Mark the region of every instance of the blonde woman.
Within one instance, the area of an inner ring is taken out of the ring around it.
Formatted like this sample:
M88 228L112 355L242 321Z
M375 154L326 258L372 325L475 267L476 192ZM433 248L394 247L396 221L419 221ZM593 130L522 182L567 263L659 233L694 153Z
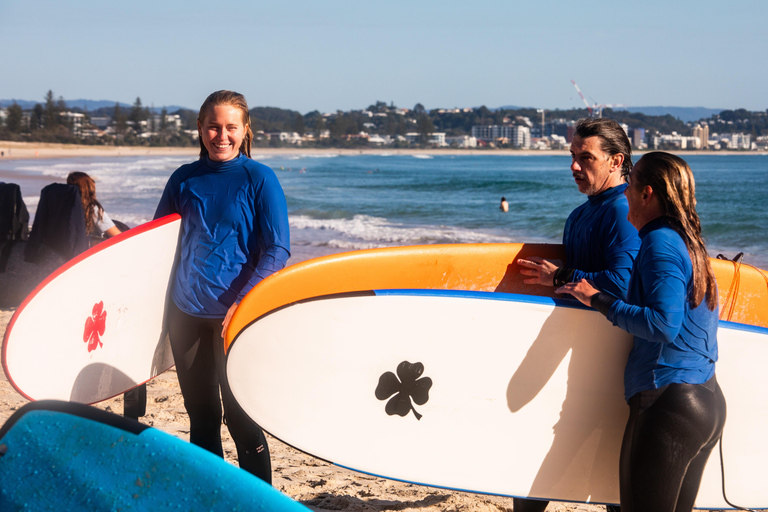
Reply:
M176 169L168 181L155 214L155 218L178 212L182 218L179 261L172 279L171 302L168 313L169 335L180 386L190 421L190 442L221 456L222 400L228 428L236 445L240 467L271 483L271 463L266 439L261 429L246 416L232 396L225 379L222 335L238 303L249 290L264 278L284 267L290 254L289 226L285 196L276 175L270 168L249 158L252 136L248 106L243 95L230 91L217 91L208 96L199 111L198 126L201 151L199 160Z

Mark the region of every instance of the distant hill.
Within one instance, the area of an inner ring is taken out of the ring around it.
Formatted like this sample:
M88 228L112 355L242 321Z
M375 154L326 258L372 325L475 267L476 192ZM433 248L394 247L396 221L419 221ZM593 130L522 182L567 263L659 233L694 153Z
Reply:
M668 114L685 122L697 121L703 119L707 119L716 114L720 114L724 109L717 109L701 107L646 106L648 107L627 107L623 110L633 113L641 113L650 116L664 116Z
M502 106L495 108L497 109L490 109L495 111L502 110L522 110L531 109L535 107L524 107L508 105L504 105L506 106Z
M113 108L117 102L123 109L130 109L133 105L120 102L105 100L97 100L78 99L74 100L64 100L68 108L77 108L91 112L103 108ZM38 103L42 104L44 101L33 101L14 99L0 99L0 107L6 108L15 102L25 110L32 109ZM183 109L190 110L185 107L172 105L168 106L160 106L150 107L152 111L158 113L164 108L170 113ZM144 105L146 108L148 105Z

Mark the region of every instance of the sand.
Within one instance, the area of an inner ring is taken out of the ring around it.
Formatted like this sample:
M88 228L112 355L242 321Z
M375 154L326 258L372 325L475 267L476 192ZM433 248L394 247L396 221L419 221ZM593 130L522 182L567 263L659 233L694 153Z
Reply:
M388 480L343 469L306 455L268 436L273 468L273 486L316 511L406 511L435 512L442 511L491 512L512 510L512 499L438 489ZM147 412L141 422L188 441L189 425L175 371L171 370L149 382ZM0 151L5 152L3 158L61 158L79 156L177 155L195 155L198 151L193 148L126 148L0 142ZM0 424L4 423L12 413L28 402L13 389L4 374L0 374ZM604 511L604 507L591 505L559 503L552 502L548 508L548 512L583 511ZM11 277L29 280L27 285L29 289L44 276L29 276L30 272L16 272L12 274L0 274L0 282L7 286ZM222 435L226 460L236 465L235 447L224 425ZM7 303L0 310L0 338L3 334L14 312L14 306ZM119 414L123 411L122 396L95 405L96 407ZM253 152L296 154L297 150L258 150ZM298 253L293 255L290 263L294 264L309 256ZM335 153L358 154L358 150L325 150ZM307 154L317 154L320 150L307 150ZM393 154L397 152L381 150L381 154ZM471 434L467 442L472 443Z

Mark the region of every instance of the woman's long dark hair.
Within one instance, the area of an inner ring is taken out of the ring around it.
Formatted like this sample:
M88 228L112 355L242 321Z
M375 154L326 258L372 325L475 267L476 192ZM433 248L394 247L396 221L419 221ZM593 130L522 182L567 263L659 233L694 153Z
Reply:
M85 215L86 233L90 235L94 230L96 223L103 218L103 208L96 198L96 189L95 182L87 173L75 171L70 173L67 177L67 185L75 185L79 188L81 196L81 201Z
M213 93L208 96L200 108L198 116L198 121L202 126L209 111L215 106L222 105L229 105L239 109L242 114L242 120L246 132L242 143L239 149L240 152L250 158L251 154L251 146L253 138L253 133L251 129L250 115L246 99L243 95L236 92L225 90L221 90ZM202 140L202 136L199 136L200 149L200 158L208 156L208 152Z
M696 210L695 183L691 169L683 159L665 152L652 152L644 155L637 163L629 185L639 191L649 185L660 200L666 216L671 219L674 228L685 242L693 267L693 286L689 300L692 306L696 307L706 298L708 309L715 310L718 301L715 276L710 263L704 240L701 235L701 224Z

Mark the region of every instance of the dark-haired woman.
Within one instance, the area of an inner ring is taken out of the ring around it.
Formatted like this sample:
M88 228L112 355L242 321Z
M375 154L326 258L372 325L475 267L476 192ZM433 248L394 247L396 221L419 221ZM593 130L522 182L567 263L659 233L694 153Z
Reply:
M168 181L155 214L155 219L175 212L182 216L179 263L172 280L172 299L168 314L169 334L180 386L190 420L190 442L221 456L223 452L220 432L222 417L219 387L226 423L236 445L240 467L271 483L271 465L266 439L260 428L247 417L233 398L225 379L222 336L238 303L252 287L269 275L284 267L290 253L289 230L286 201L277 177L271 169L249 158L252 136L248 107L243 95L229 91L217 91L209 96L200 108L198 119L200 159L176 170Z
M726 413L725 400L715 378L715 365L718 355L717 338L718 312L716 283L701 234L700 222L696 211L695 186L692 172L684 160L668 153L654 152L643 156L632 169L626 191L629 207L628 219L638 228L642 243L632 271L626 302L598 291L585 280L559 287L558 293L568 293L606 315L614 324L634 335L634 343L625 370L625 395L630 407L630 414L622 445L620 465L621 508L623 512L679 512L692 510L708 457L722 434Z

